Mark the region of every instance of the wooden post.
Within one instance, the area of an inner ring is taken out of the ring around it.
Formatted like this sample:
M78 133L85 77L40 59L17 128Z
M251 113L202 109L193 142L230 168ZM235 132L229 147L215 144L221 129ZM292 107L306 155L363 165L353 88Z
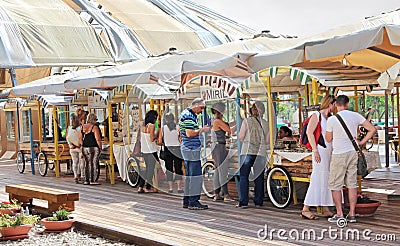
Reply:
M113 152L113 146L114 142L113 137L112 116L112 107L111 102L108 101L107 103L108 109L108 120L109 128L108 126L109 134L109 165L106 165L109 167L110 175L110 182L111 184L115 184L114 171L114 164L115 162ZM101 145L100 148L102 147Z
M60 177L60 173L59 158L58 137L58 132L57 113L57 108L55 107L53 107L53 113L52 111L53 117L53 136L55 148L55 155L54 164L55 168L56 176L58 179Z

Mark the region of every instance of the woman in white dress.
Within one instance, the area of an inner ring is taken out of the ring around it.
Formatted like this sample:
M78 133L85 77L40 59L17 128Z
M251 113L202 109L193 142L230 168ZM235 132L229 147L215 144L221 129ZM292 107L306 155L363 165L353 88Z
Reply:
M335 206L332 197L331 192L328 188L329 167L330 163L332 149L332 145L325 140L326 127L327 119L332 113L335 107L335 99L333 95L327 95L321 100L320 111L313 114L309 122L306 133L312 148L312 165L313 167L308 190L305 198L304 205L301 215L303 218L313 220L318 219L310 210L310 206L323 206L324 217L329 217L335 214L329 210L329 206ZM318 144L314 136L314 132L318 124L319 119L321 122L322 135L326 144L326 148Z

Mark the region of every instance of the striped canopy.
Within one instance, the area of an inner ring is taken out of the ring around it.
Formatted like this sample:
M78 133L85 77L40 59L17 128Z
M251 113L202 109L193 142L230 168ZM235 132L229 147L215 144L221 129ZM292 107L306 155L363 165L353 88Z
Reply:
M102 101L107 101L107 98L111 91L110 90L106 90L88 89L84 89L77 91L74 96L72 102L72 104L79 105L87 105L88 103L88 97L90 96L99 95Z
M165 87L158 84L139 84L137 85L122 85L112 90L108 95L107 100L115 102L121 101L125 101L128 97L128 102L139 101L145 101L149 99L158 100L168 100L175 99L175 94L169 91L169 89Z
M231 98L236 96L236 92L242 82L238 82L231 78L222 76L208 75L201 75L193 78L187 82L182 84L178 91L178 94L180 97L188 93L193 94L191 97L202 97L201 92L208 89L215 89L219 90L224 93L224 98L228 97Z
M254 74L245 80L242 86L243 92L250 94L266 93L266 81L265 77L269 76L272 92L301 92L304 85L311 84L312 80L316 80L320 85L328 87L347 87L362 86L365 90L366 86L378 87L379 85L378 80L380 73L371 69L362 67L342 66L338 64L330 64L326 66L302 68L292 67L272 67L264 69Z

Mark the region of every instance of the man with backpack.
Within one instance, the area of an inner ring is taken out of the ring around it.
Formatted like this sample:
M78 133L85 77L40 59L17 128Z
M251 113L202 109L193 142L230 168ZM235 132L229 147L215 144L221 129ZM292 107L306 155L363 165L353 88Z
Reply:
M357 144L361 146L367 142L375 134L376 130L374 126L371 123L358 113L354 112L348 110L349 98L344 95L339 95L336 100L336 104L338 112L337 115L328 119L327 124L326 134L325 138L327 142L332 142L333 150L330 165L330 171L328 183L328 187L331 191L337 212L334 216L328 219L329 222L336 222L344 218L342 208L342 195L341 191L344 184L349 189L349 195L350 211L346 218L348 222L356 222L355 213L355 208L357 201L357 169L358 155L344 127L347 127L352 137L356 140L358 126L361 125L368 130L367 134L361 141L357 140ZM341 123L338 117L343 119L344 124Z

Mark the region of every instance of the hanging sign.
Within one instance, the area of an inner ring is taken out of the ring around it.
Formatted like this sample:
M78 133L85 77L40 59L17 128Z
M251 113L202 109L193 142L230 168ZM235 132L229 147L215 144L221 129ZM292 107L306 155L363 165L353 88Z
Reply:
M223 78L218 76L213 76L208 75L204 76L200 76L200 91L203 99L207 101L208 100L217 100L229 98L234 96L236 89L234 85L227 78Z
M103 109L107 108L107 104L106 104L105 100L102 100L101 96L97 94L96 94L92 96L88 96L88 106L89 108L98 109Z

